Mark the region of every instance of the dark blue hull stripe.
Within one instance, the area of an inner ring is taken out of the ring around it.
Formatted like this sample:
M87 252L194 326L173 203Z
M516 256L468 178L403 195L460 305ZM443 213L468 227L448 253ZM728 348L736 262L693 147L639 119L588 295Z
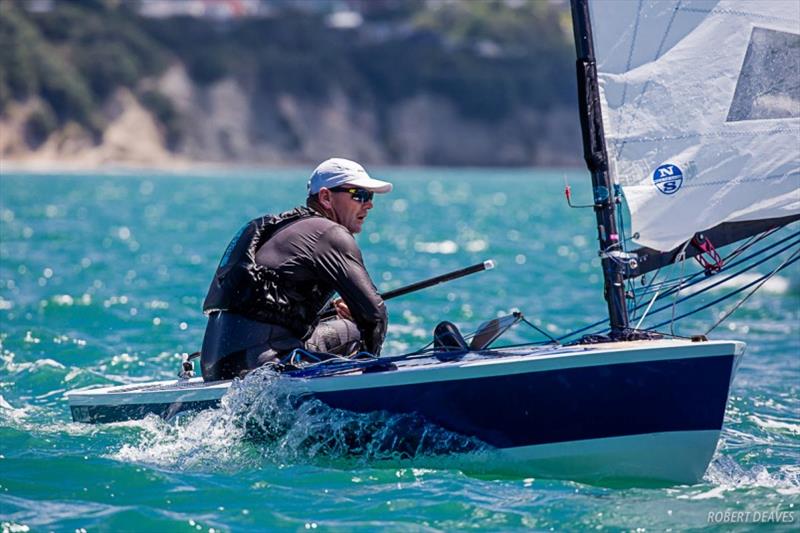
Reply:
M317 397L332 407L359 412L382 410L398 413L418 412L428 420L451 431L475 437L498 448L502 448L670 431L718 430L722 427L734 356L711 357L618 364L491 377L345 391L316 393Z

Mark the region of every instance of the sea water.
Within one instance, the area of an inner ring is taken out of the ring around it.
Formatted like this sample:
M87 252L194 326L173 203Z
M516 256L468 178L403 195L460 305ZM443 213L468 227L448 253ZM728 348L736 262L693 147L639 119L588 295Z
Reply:
M482 453L483 444L427 424L424 420L381 413L355 416L312 403L296 404L269 375L239 383L220 408L166 422L157 418L107 425L73 424L63 393L74 388L174 378L182 355L199 349L205 323L200 304L228 239L249 219L302 203L309 169L81 174L4 174L0 178L0 519L3 531L138 531L349 530L566 529L681 530L711 526L747 530L761 523L793 530L800 521L800 271L795 265L778 274L710 335L747 341L748 349L734 381L719 449L702 483L690 486L597 486L569 480L542 479L525 472L476 472L441 452L459 449L464 457ZM571 182L575 203L590 203L588 176L578 170L383 169L373 173L396 184L392 194L378 196L358 240L376 286L387 290L491 258L498 268L387 302L391 322L383 354L400 354L426 345L437 322L449 319L467 333L484 320L518 310L549 335L559 336L605 316L593 210L568 208L563 198L564 176ZM736 302L730 300L679 322L675 334L702 333ZM501 342L518 343L543 339L534 329L519 324ZM761 274L780 263L780 258L759 267ZM252 438L252 428L268 438Z

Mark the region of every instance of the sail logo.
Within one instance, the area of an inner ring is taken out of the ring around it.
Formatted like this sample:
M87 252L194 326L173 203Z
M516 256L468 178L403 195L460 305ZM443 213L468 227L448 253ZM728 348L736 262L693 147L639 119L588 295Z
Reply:
M653 175L653 181L656 187L664 194L670 195L676 193L681 187L683 183L683 173L678 166L671 164L665 164L657 167Z

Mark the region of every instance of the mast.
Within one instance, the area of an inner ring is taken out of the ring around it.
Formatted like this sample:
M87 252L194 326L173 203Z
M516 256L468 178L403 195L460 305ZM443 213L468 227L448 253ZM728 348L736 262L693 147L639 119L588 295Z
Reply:
M628 326L628 318L625 298L624 277L624 269L619 259L615 260L615 255L623 253L617 228L615 215L616 195L609 173L608 158L604 134L589 10L588 0L571 0L574 37L577 56L576 62L580 119L583 139L584 157L591 174L601 260L604 279L604 295L607 302L612 337L622 337Z

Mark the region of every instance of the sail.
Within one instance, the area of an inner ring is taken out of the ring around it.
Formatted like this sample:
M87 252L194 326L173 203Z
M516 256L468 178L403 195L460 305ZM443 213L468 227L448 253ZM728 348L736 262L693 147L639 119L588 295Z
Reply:
M697 233L727 223L791 218L800 215L800 2L795 0L593 0L589 3L610 175L622 187L630 209L633 240L641 245L659 251L673 250Z

